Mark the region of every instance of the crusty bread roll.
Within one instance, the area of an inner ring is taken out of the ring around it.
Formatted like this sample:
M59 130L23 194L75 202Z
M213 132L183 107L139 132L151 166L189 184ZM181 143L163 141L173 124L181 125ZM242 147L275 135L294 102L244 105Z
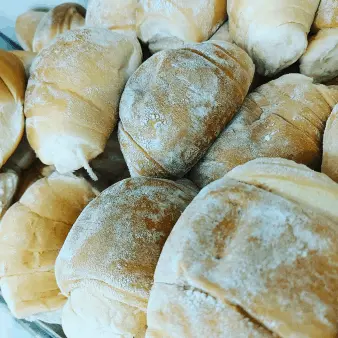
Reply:
M322 164L321 171L327 175L332 179L338 183L338 103L334 108L332 112L327 121L324 134L323 143L323 159Z
M298 60L306 50L307 44L307 35L313 22L320 0L253 0L228 0L229 27L231 36L234 42L246 50L253 59L257 67L257 71L261 74L270 76L275 74Z
M135 37L103 29L93 28L70 30L55 38L52 43L41 51L33 63L26 93L25 108L27 136L30 144L42 162L48 165L54 165L60 173L66 173L84 167L91 173L88 162L103 152L106 143L117 121L120 96L127 80L141 62L142 57L139 43Z
M308 48L301 59L300 69L303 74L313 77L316 81L325 82L338 76L338 1L334 0L321 0L314 23L314 28L317 34L310 39Z
M24 129L24 123L23 106L26 83L25 71L21 62L16 56L3 50L0 50L0 169L13 153L18 145L22 137Z
M33 51L33 45L32 47L35 32L37 27L39 23L45 15L46 13L45 11L35 10L30 10L22 14L17 17L15 26L16 36L22 48L26 51Z
M34 52L38 52L45 47L59 34L61 34L68 30L76 29L84 26L85 20L85 16L86 12L85 8L78 4L74 3L64 3L57 6L52 9L42 18L37 27L35 32L33 41L32 46Z
M204 186L213 181L220 178L234 167L259 157L279 157L293 160L299 163L305 164L314 169L320 170L321 160L322 139L326 121L333 107L338 101L338 89L314 84L312 79L300 74L288 74L259 87L246 98L241 108L233 120L223 131L205 155L190 173L190 178L199 186Z
M230 35L229 28L229 22L227 21L213 34L209 40L210 41L224 41L232 43L233 41Z
M30 68L37 54L33 52L28 51L14 50L9 52L11 53L18 57L22 63L24 67L27 79L29 78L30 74Z
M203 155L242 103L247 93L253 77L254 66L248 55L240 48L227 42L217 41L217 43L194 44L181 49L164 51L154 55L140 66L129 80L123 93L120 104L119 138L121 147L132 177L137 175L159 177L182 177Z
M156 270L147 310L147 337L194 338L300 337L315 338L322 337L333 338L337 337L338 295L337 265L338 249L338 218L331 218L332 213L337 215L338 186L323 174L313 172L304 166L282 159L264 159L264 171L260 167L261 159L243 165L235 176L236 180L226 176L204 188L183 213L171 233L162 251ZM318 209L318 196L315 187L319 187L323 210ZM258 162L259 176L255 176ZM324 202L327 197L328 205Z
M139 38L145 43L149 45L149 48L152 53L162 50L181 47L186 43L202 42L208 40L219 27L226 19L226 0L212 0L208 1L202 0L187 0L183 1L177 0L140 0L140 9L137 18L137 26Z
M18 175L15 171L11 170L6 170L8 171L2 172L0 174L0 221L6 211L9 207L11 203L16 191L18 187L19 179Z
M172 228L182 212L198 192L189 183L139 177L124 180L107 189L84 210L74 225L57 259L55 272L58 284L63 294L69 297L63 311L62 326L68 338L77 338L80 331L82 338L102 337L143 337L146 327L146 316L145 312L150 289L152 284L155 267L163 245Z
M12 206L3 217L0 224L0 283L3 296L14 316L18 318L26 318L32 315L56 310L64 305L66 298L61 294L57 286L54 274L54 266L57 255L71 227L82 210L95 195L91 187L85 180L70 176L63 176L56 174L47 178L41 179L28 188L19 201Z

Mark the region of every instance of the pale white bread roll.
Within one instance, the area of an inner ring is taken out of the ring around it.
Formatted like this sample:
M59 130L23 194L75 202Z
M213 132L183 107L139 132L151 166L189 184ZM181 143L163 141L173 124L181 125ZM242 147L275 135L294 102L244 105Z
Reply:
M0 169L16 149L23 135L24 127L23 103L25 94L26 80L25 71L19 59L15 55L0 49Z
M127 32L130 31L136 32L136 18L138 10L140 5L138 0L89 0L86 17L86 26L93 26L104 27L108 29L115 30L119 30Z
M229 28L229 22L227 21L221 26L220 27L210 38L209 41L224 41L232 43L233 41L230 35Z
M36 182L28 188L18 202L8 209L0 223L0 283L3 296L14 316L18 318L24 318L46 312L55 311L64 305L66 299L60 292L57 286L54 273L54 266L56 258L71 227L82 210L95 195L92 188L84 179L80 179L73 176L63 176L56 174L48 178L44 178Z
M253 1L249 0L228 0L228 9L230 34L234 42L246 50L253 59L257 67L257 71L261 74L271 76L275 74L297 61L305 51L308 43L307 37L314 19L320 0L257 0Z
M175 177L182 177L204 154L243 102L253 78L254 66L248 55L236 45L221 41L211 43L193 44L181 49L163 51L154 55L140 66L129 80L123 93L120 104L120 110L119 137L121 148L132 176Z
M153 53L166 49L181 47L185 43L202 42L208 40L219 27L226 19L226 0L212 0L208 1L200 0L189 0L183 1L175 0L171 1L167 0L140 0L140 10L137 17L137 26L139 38L145 43L149 45L149 49Z
M69 30L80 28L85 25L85 18L86 12L85 8L78 4L74 3L64 3L57 6L52 9L42 18L37 27L35 32L34 37L32 44L32 48L34 52L38 52L49 44L56 36L65 32Z
M88 162L103 152L110 135L117 122L118 116L118 106L125 83L142 61L142 53L139 43L135 37L99 28L70 30L55 38L52 43L41 51L33 63L26 93L25 108L27 136L30 144L42 162L48 165L55 165L56 169L61 173L71 172L84 166L94 178L94 174L89 167Z
M18 175L15 171L9 170L0 173L0 221L6 211L9 207L11 203L19 184L19 177Z
M323 159L322 164L321 171L327 175L335 181L338 182L338 103L334 108L332 112L327 121L327 122L324 134L323 143Z
M215 180L220 178L230 170L237 166L259 157L279 157L293 160L298 163L304 164L315 170L319 170L321 164L322 140L326 122L334 106L338 101L338 92L337 87L330 87L314 84L312 79L300 74L288 74L261 86L248 95L239 111L231 122L223 131L210 148L206 154L192 170L189 177L199 186L204 186Z
M237 173L242 181L253 181L254 185L239 182L226 176L204 188L183 213L171 233L162 251L156 270L147 310L148 338L176 337L195 338L280 337L335 338L338 333L337 325L338 305L337 257L338 253L338 226L336 215L338 196L335 188L335 204L325 205L323 200L323 209L317 208L316 196L324 197L323 190L333 191L324 175L312 173L303 166L281 160L271 159L248 163ZM254 176L257 167L261 175L258 182ZM318 196L314 185L322 190ZM326 188L320 188L320 182L324 182ZM296 172L299 185L293 176ZM265 162L271 161L272 168ZM264 171L259 163L264 163Z
M69 297L63 311L62 326L68 338L77 338L80 331L83 338L124 337L143 337L146 329L146 312L147 302L157 261L165 241L178 218L197 193L196 188L184 182L174 182L166 180L141 177L123 180L107 189L84 210L74 225L57 259L55 272L58 284L63 294Z
M39 23L45 15L47 13L44 11L34 10L30 10L22 14L17 17L15 25L16 36L18 41L22 48L26 51L33 51L33 45L32 47L35 32L37 27Z
M9 52L11 53L18 57L22 63L24 67L27 79L29 78L30 74L30 68L37 54L33 52L29 51L14 50Z

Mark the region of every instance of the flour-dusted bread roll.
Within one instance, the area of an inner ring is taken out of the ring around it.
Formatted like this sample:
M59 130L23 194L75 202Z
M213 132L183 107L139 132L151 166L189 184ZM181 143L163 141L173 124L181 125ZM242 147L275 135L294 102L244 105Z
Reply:
M289 159L308 166L317 170L321 167L322 140L326 122L334 106L338 101L338 92L337 88L314 84L312 79L300 74L288 74L259 87L246 98L241 108L230 124L226 127L205 155L190 173L190 177L198 186L204 186L213 181L220 178L234 167L259 157L279 157Z
M16 149L22 137L24 130L24 123L23 106L26 83L26 79L24 67L18 58L15 55L0 49L0 169Z
M63 294L69 297L63 311L62 326L68 338L77 338L80 331L83 338L124 337L143 337L146 327L146 307L157 261L167 237L178 218L197 193L196 188L188 181L174 182L166 180L140 177L123 180L107 189L84 210L74 225L57 259L56 266L56 276L58 284Z
M185 43L202 42L208 40L219 27L226 19L226 0L212 0L208 1L200 0L188 0L184 1L176 0L140 0L140 10L138 14L137 21L138 34L141 40L148 45L152 53L162 50L180 47Z
M136 37L129 36L103 29L94 28L71 30L55 38L51 44L40 52L33 64L25 98L26 131L29 142L42 162L48 165L54 165L60 173L66 173L84 167L91 173L88 162L103 152L108 139L117 122L118 116L118 106L125 83L141 62L142 57L141 49Z
M314 29L318 33L310 39L308 48L301 59L300 69L303 74L313 77L316 81L325 82L338 76L338 1L334 0L321 0L314 23Z
M29 51L14 50L9 52L11 53L18 57L22 63L24 67L27 79L29 78L30 74L30 68L37 54L38 53L36 53Z
M228 0L228 9L230 34L234 42L246 50L253 59L257 67L257 71L261 74L270 76L275 74L298 60L305 51L308 43L307 37L314 19L320 0L257 0L253 1L249 0Z
M147 310L147 338L169 337L174 338L222 338L247 338L300 337L315 338L320 337L335 338L338 333L337 323L338 309L338 269L336 263L338 255L338 221L337 217L338 185L323 174L317 173L302 165L284 159L260 159L246 164L233 175L228 175L204 188L183 213L171 233L162 251L156 270ZM319 195L323 200L318 207Z
M29 187L17 203L8 210L0 222L0 282L2 294L14 316L18 318L24 318L43 313L57 310L63 306L66 299L60 292L57 286L54 274L54 267L56 258L70 229L82 210L95 195L92 188L85 180L70 176L63 176L55 174L47 178L41 179Z
M137 175L159 177L182 177L204 154L224 127L231 119L244 100L252 80L254 71L254 66L248 55L240 48L230 43L218 41L216 43L194 44L181 49L163 51L154 55L140 66L129 80L121 98L120 111L119 138L121 147L132 177Z
M323 145L323 159L322 164L321 171L327 175L335 181L338 182L338 103L334 108L332 112L327 121L324 134Z
M12 201L19 184L19 177L17 173L12 170L8 170L0 173L0 221L6 211L9 207Z
M33 45L32 47L35 32L37 27L39 23L45 15L47 11L34 10L30 10L18 16L16 20L15 27L16 35L17 39L21 46L25 51L33 51Z
M32 46L34 52L38 52L49 44L56 36L65 32L69 30L80 28L85 25L85 16L86 12L85 8L78 4L74 3L64 3L57 6L52 9L42 18L37 27L35 32L33 41Z

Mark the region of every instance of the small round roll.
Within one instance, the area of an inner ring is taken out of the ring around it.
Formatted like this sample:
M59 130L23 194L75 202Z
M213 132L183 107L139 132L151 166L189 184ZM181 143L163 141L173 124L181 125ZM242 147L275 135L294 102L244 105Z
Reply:
M0 169L16 149L23 135L24 129L24 123L23 106L26 83L26 77L24 68L20 60L15 55L0 49Z
M181 47L186 43L202 42L208 40L226 19L226 0L212 0L208 1L202 0L187 0L183 1L177 0L140 0L140 10L138 14L137 21L138 37L145 43L149 45L149 49L153 53L163 50Z
M124 180L107 189L84 210L74 225L57 259L56 266L56 276L58 284L63 294L69 297L63 311L62 326L68 338L77 338L80 331L83 338L133 337L138 338L144 337L146 326L146 307L157 261L167 237L178 218L197 193L189 181L176 182L150 178L134 178Z
M95 194L92 188L84 179L80 179L73 176L63 176L55 174L47 178L41 179L28 188L18 202L9 208L2 219L0 225L0 281L2 294L13 315L18 318L29 318L33 316L38 316L44 313L57 311L64 305L66 298L61 295L56 283L54 272L54 264L59 251L70 229L82 210L90 200L94 198ZM55 318L56 323L61 319Z
M34 52L39 52L43 48L47 46L56 36L63 33L68 30L76 29L84 26L86 12L85 8L78 4L74 3L64 3L57 6L52 9L47 13L43 17L37 26L32 44L32 48Z
M140 66L129 80L123 93L120 104L119 138L122 151L132 176L145 176L169 178L179 178L188 172L191 168L204 154L243 102L253 78L254 66L248 55L241 48L226 42L218 41L191 45L181 49L163 51L154 55Z
M142 59L141 47L135 37L99 28L69 30L54 39L52 43L41 51L35 60L31 69L31 76L28 83L25 101L26 129L29 142L42 162L48 165L55 165L56 169L61 173L71 172L82 167L86 168L95 179L95 175L90 169L88 162L103 152L110 135L117 122L118 116L118 104L126 81L139 65Z
M310 338L325 337L337 337L338 295L337 265L338 251L338 185L327 177L306 167L284 159L258 159L235 169L227 175L204 188L182 214L171 233L162 251L156 270L147 310L147 338L169 337L174 338L241 338L306 337Z

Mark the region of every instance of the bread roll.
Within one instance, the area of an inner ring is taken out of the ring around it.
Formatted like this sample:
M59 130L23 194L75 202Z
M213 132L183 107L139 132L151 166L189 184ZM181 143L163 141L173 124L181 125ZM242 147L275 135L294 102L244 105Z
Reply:
M210 41L224 41L232 43L233 41L230 35L229 28L229 22L227 21L221 26L209 40Z
M60 173L67 173L84 167L95 177L88 165L88 161L102 153L109 137L117 122L120 96L127 80L141 62L142 57L140 45L135 37L129 36L99 28L81 29L69 31L55 38L51 44L40 52L33 65L26 93L25 108L27 134L29 142L42 162L48 165L54 165Z
M246 50L253 59L260 74L270 76L275 74L298 60L306 50L307 44L307 35L313 22L320 0L257 0L253 1L249 0L228 0L229 27L231 36L235 43Z
M84 210L74 225L57 259L56 266L56 276L58 284L63 294L69 297L63 312L62 326L68 338L77 337L80 329L82 338L102 337L143 337L146 327L146 310L149 293L152 284L155 267L163 245L177 219L196 194L196 190L186 183L141 177L124 180L107 189Z
M337 268L338 246L338 220L329 216L337 213L338 188L330 189L335 183L323 175L289 161L272 159L272 168L266 163L267 178L262 170L257 181L255 175L255 166L242 172L239 179L253 184L242 183L227 176L205 187L183 213L170 235L163 249L156 269L154 283L150 296L147 313L148 328L146 337L196 338L299 337L315 338L320 337L333 338L337 336L338 294ZM334 192L335 203L325 207L328 211L316 209L318 199L314 186L320 187L323 181L330 192ZM293 178L295 171L299 180ZM245 176L248 171L251 177ZM242 167L253 165L249 163ZM303 196L298 200L297 195Z
M322 139L326 121L333 107L338 101L338 90L333 88L314 84L312 79L300 74L289 74L272 81L258 88L246 98L240 110L230 124L226 127L206 154L192 170L189 177L199 186L204 186L213 181L220 178L234 167L259 157L279 157L289 159L308 166L316 170L320 170L321 160Z
M33 45L32 47L35 32L37 27L39 23L45 15L47 13L44 11L34 10L30 10L22 14L17 17L15 27L16 35L17 39L21 46L25 51L33 51Z
M30 74L30 68L37 54L33 52L27 51L15 50L9 52L11 53L18 57L22 63L24 67L27 79L29 78Z
M327 122L324 134L323 145L323 160L322 164L321 171L327 175L332 179L338 183L338 122L338 103L334 108L332 112L327 121Z
M321 0L320 4L314 23L314 29L318 31L316 35L310 39L308 48L307 48L306 52L301 59L300 71L304 74L313 77L316 81L323 82L330 80L338 76L338 2L334 0Z
M141 65L128 82L121 99L120 109L119 138L121 147L132 177L137 175L159 177L182 177L203 155L242 103L246 95L253 77L254 69L253 63L246 53L235 45L225 42L217 41L217 43L207 43L191 45L182 49L164 51L153 56Z
M25 71L19 59L15 55L0 49L0 169L13 153L18 145L23 135L24 127L23 102L25 93L26 81Z
M149 50L153 53L166 49L177 48L182 47L184 43L202 42L208 40L219 27L226 19L226 0L212 0L208 1L200 0L187 0L183 1L175 0L140 0L141 8L137 20L138 36L144 43L149 44Z
M0 173L0 221L6 211L9 207L11 203L15 193L18 187L19 179L18 175L15 171L9 170L4 172Z
M52 9L42 18L37 27L35 32L33 41L32 46L34 52L38 52L49 44L56 36L65 32L66 31L79 28L84 26L85 20L85 16L86 12L85 8L78 4L74 3L64 3L57 6Z
M66 298L61 294L57 286L54 274L54 266L57 255L72 225L86 204L95 196L91 187L85 180L70 176L56 175L38 181L28 188L19 201L8 210L2 219L0 225L0 281L2 294L13 315L18 318L25 318L33 315L57 310L64 305Z

